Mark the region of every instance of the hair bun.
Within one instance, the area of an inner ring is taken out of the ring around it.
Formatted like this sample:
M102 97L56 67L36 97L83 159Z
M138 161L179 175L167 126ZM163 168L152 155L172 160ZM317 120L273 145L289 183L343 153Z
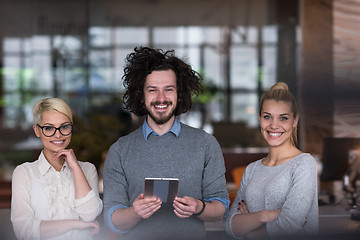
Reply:
M270 89L270 91L279 90L283 90L287 91L289 90L288 85L284 82L277 82L277 83L273 85Z

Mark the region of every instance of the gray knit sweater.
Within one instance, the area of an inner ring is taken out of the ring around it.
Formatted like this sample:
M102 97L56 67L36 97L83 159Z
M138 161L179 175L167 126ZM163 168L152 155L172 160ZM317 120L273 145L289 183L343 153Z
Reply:
M237 214L237 203L243 199L246 203L250 212L257 212L263 210L269 210L282 209L280 216L273 221L266 224L266 229L270 236L275 236L289 234L316 234L318 230L318 203L316 162L310 154L303 153L280 165L268 167L262 164L262 159L248 165L242 178L240 186L227 218L225 227L228 234L232 235L231 223L233 216Z
M202 199L213 198L220 198L228 200L228 195L226 187L224 159L219 145L214 137L201 130L181 124L181 131L178 138L171 132L161 136L149 135L146 142L140 128L126 136L120 138L110 148L107 155L104 168L104 217L108 218L116 207L129 207L140 193L144 193L144 177L172 177L179 178L179 187L178 196L189 196ZM205 237L204 223L195 217L181 219L174 214L172 207L168 208L163 206L148 219L143 220L128 232L123 234L121 239L196 239Z

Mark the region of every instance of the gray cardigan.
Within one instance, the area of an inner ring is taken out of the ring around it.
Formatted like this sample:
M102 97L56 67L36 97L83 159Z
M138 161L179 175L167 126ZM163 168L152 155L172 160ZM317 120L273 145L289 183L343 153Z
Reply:
M317 182L317 172L315 159L309 154L303 153L280 165L268 167L262 164L262 159L248 165L245 171L236 197L232 205L226 221L225 228L227 233L234 237L231 227L231 223L233 216L237 214L237 203L243 199L246 203L250 212L257 212L263 210L269 210L282 209L280 216L276 219L266 224L266 229L270 236L274 236L292 234L316 234L318 231L318 205Z

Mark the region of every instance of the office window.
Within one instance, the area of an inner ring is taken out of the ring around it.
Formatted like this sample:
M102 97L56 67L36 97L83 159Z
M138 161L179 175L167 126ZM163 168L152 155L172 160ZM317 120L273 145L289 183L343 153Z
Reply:
M122 79L126 56L137 46L150 46L167 50L172 49L176 50L176 55L188 61L195 70L202 74L205 86L214 88L218 90L208 99L206 121L208 125L217 121L245 122L249 126L254 128L257 124L257 115L259 92L268 90L271 85L276 81L276 55L277 29L273 26L267 26L262 28L248 27L239 27L232 29L229 36L229 29L221 26L201 26L147 27L143 26L103 27L94 26L89 28L89 36L62 35L46 36L41 35L25 38L5 38L2 45L3 49L3 77L6 106L6 117L8 126L14 126L14 122L29 115L29 106L36 100L44 96L58 96L64 98L83 112L92 105L101 103L108 99L115 97L124 89ZM203 125L198 121L199 109L195 104L193 110L183 117L188 124L196 126ZM227 91L228 86L232 91Z
M250 90L256 89L257 85L258 62L256 48L252 46L236 46L231 48L231 56L230 60L231 64L230 68L231 73L230 77L231 81L230 83L231 88L237 89L242 88Z

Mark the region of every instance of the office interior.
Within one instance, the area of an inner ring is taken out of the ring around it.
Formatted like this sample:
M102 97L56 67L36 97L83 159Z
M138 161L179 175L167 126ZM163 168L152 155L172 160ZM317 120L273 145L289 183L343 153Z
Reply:
M360 46L360 0L354 0L192 0L139 0L135 1L113 0L64 0L60 1L38 0L0 0L0 203L0 235L12 239L10 218L11 172L19 163L35 160L41 150L41 144L32 131L32 106L40 99L46 97L60 97L70 105L75 115L75 130L71 145L80 161L91 161L98 168L100 176L106 150L119 137L127 134L144 121L123 109L121 97L124 89L121 79L126 55L138 46L148 46L167 50L174 49L177 56L184 58L203 76L204 92L194 99L193 109L180 117L181 122L203 129L216 137L222 147L227 171L226 176L230 197L234 194L238 181L234 170L266 155L266 146L259 131L258 106L261 96L276 82L286 82L300 105L299 147L302 151L311 153L317 159L319 180L320 227L323 235L331 235L360 232L360 222L354 215L360 207L360 169L356 163L360 162ZM207 223L210 239L224 238L222 223ZM355 194L347 191L347 184L355 184ZM359 175L349 183L349 174L352 170Z

